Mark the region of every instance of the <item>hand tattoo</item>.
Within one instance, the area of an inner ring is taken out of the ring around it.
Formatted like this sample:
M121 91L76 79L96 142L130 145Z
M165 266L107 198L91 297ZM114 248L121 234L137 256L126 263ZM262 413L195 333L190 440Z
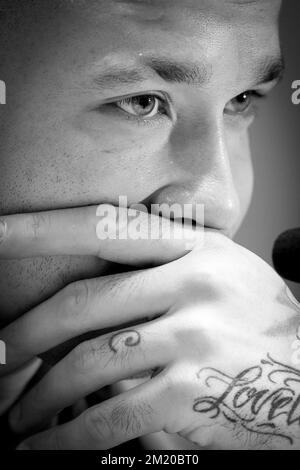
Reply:
M236 376L230 376L214 368L202 368L197 375L202 385L212 393L196 398L193 407L193 411L207 415L212 421L222 416L226 421L240 426L251 433L284 439L292 446L296 438L300 439L300 371L276 361L268 354L266 359L262 360L259 365L244 370Z
M135 330L125 330L112 335L109 341L109 346L111 350L115 353L117 353L120 348L124 345L128 347L132 347L136 346L140 343L141 339L141 337L139 333Z

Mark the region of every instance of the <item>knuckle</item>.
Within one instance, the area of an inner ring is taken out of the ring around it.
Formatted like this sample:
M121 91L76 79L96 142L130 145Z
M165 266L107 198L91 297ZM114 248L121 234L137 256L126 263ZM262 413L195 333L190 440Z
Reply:
M164 378L164 382L165 390L170 392L173 394L178 392L178 390L180 394L185 384L187 379L186 364L182 365L174 365L166 374Z
M51 221L50 215L43 213L36 213L34 214L30 214L26 217L25 228L26 235L29 235L33 240L37 240L41 238L42 236L46 234L50 227Z
M163 378L162 395L168 397L168 402L172 403L172 409L185 409L188 405L187 410L189 411L190 404L193 404L194 400L199 394L199 385L197 375L198 368L194 364L184 361L184 362L176 364L170 369L168 370ZM163 430L168 433L177 433L180 429L182 425L182 421L178 421L178 414L170 414L169 418L165 424Z
M195 345L197 346L200 342L198 338L202 338L202 327L198 318L199 316L193 305L192 311L185 308L177 308L174 310L169 312L161 322L163 326L162 330L167 331L166 338L164 344L165 349L168 353L171 361L176 360L176 361L181 359L183 354L196 354Z
M5 219L1 218L0 219L0 244L4 242L6 239L8 234L7 223Z
M122 400L116 406L112 411L111 416L111 420L114 427L120 434L129 436L131 437L139 434L143 429L147 421L152 419L150 418L153 414L153 410L151 406L148 402L144 401L137 400L134 404L130 404Z
M202 303L206 301L214 301L220 299L224 293L224 276L222 268L212 261L209 263L203 263L195 265L190 269L188 271L184 277L182 284L182 288L179 296L179 299L186 298L195 302L198 298Z
M107 355L107 347L105 343L101 343L96 339L92 339L84 342L75 347L70 356L70 361L74 369L80 372L88 369L92 367L96 363L100 364L103 360L103 356Z
M84 422L84 428L86 431L88 436L98 449L103 449L108 448L110 444L113 445L114 441L115 435L112 424L108 418L102 410L98 406L90 409L86 412L81 415Z
M215 288L218 278L217 273L213 270L203 268L201 269L197 268L199 269L195 269L190 273L188 281L190 286L193 288L196 288L199 292L199 287L203 290L207 289L208 290Z
M64 300L65 313L70 315L71 317L80 315L84 311L86 311L90 303L92 294L90 284L87 279L82 281L77 281L70 284L63 289L62 293Z

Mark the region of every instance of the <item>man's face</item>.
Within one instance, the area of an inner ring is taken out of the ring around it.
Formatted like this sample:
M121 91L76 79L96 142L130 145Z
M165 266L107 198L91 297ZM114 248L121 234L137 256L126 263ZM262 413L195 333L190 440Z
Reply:
M6 55L0 78L5 80L8 88L7 105L1 108L1 137L0 212L5 213L41 210L95 204L106 202L117 204L120 195L127 195L128 204L143 202L154 203L205 204L205 225L221 230L231 238L241 223L250 202L253 182L248 136L249 127L254 118L258 96L267 94L274 85L280 72L277 21L280 2L275 0L248 1L210 0L106 0L50 3L47 7L31 8L31 20L25 11L16 37L9 37L5 46ZM14 306L19 293L20 305L37 301L56 287L70 281L79 271L81 277L96 271L95 260L49 259L2 264L1 272L10 271L1 284L7 295L0 302L13 310L12 303L6 300L10 289L14 297Z

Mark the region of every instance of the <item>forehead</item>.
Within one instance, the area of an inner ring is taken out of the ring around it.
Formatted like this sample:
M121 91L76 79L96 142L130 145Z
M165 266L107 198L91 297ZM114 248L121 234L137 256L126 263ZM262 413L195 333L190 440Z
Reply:
M152 9L173 8L185 10L186 9L191 9L195 11L220 11L222 8L239 10L241 13L247 10L258 13L259 11L273 13L277 16L281 4L281 0L183 0L100 0L52 0L53 2L58 1L62 7L63 4L68 7L78 9L85 8L92 9L95 11L102 12L111 8L119 7L127 10L128 11L148 11Z
M232 44L238 42L243 46L256 49L268 46L278 47L277 36L277 22L281 2L277 0L116 0L79 0L72 2L67 1L68 11L84 23L82 30L86 29L85 24L96 30L111 43L111 48L124 46L133 49L146 49L163 47L173 53L176 48L184 49L187 45L191 52L203 45L203 49L209 46L209 42L215 46L217 42L228 41Z
M108 0L78 0L74 2L69 0L58 0L70 9L80 11L84 10L92 15L95 19L108 15L113 15L116 19L119 17L152 23L168 19L171 23L175 18L180 19L189 19L191 23L196 22L206 21L210 18L217 19L229 22L238 22L244 19L253 23L258 22L271 22L277 19L281 4L281 0Z
M37 63L45 63L56 76L68 75L71 83L75 80L77 70L86 74L88 70L93 70L103 66L111 66L139 61L140 56L162 56L176 60L194 62L204 66L212 74L228 84L234 79L239 82L244 78L245 73L257 63L263 63L266 58L279 56L279 46L277 22L280 5L279 0L103 0L46 0L42 9L40 0L33 0L29 3L16 0L28 12L29 18L28 30L22 36L19 53L24 57L23 48L30 56L29 60L35 68ZM36 4L37 12L28 6ZM23 20L26 24L26 11L24 11ZM233 78L234 67L239 68ZM33 43L37 50L32 54Z
M220 62L220 71L226 60L234 59L242 65L253 61L262 62L266 56L279 56L278 19L281 2L276 0L110 0L78 0L78 2L70 2L67 9L74 21L81 24L75 31L84 31L84 42L95 45L88 50L95 52L95 61L101 51L109 63L113 65L115 57L117 63L120 52L126 58L127 53L133 59L140 54L151 55L162 55L199 62Z
M8 11L13 9L12 5L15 5L19 17L27 17L36 22L36 29L40 30L37 23L47 23L47 29L53 29L56 35L57 19L60 20L60 33L65 33L65 39L72 32L83 40L81 32L90 40L88 32L91 27L94 38L97 29L102 38L106 35L113 42L115 37L122 38L127 46L138 35L143 44L143 33L147 42L152 32L152 41L155 41L154 36L159 33L158 39L163 39L168 46L168 39L176 43L176 38L184 42L185 37L188 41L211 39L233 30L240 35L239 39L246 37L254 39L258 33L270 33L276 29L281 0L275 0L45 0L41 4L40 0L32 0L25 2L18 0L3 0L8 6ZM43 25L41 30L46 33ZM80 22L80 28L76 27Z

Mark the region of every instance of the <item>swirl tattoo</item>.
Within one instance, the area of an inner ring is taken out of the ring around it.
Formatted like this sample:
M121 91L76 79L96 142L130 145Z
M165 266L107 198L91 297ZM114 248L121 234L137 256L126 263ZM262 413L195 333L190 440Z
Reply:
M116 333L117 334L112 335L109 341L109 346L111 350L115 353L117 353L122 347L124 345L127 347L132 347L136 346L140 343L141 339L141 335L135 330L124 330L124 331Z
M291 367L276 361L268 354L267 359L261 360L259 365L244 370L236 376L229 376L214 368L202 368L197 375L204 387L214 393L196 398L192 409L198 413L205 414L212 420L222 416L228 422L241 425L244 429L252 433L284 439L292 446L295 438L300 439L300 371Z

